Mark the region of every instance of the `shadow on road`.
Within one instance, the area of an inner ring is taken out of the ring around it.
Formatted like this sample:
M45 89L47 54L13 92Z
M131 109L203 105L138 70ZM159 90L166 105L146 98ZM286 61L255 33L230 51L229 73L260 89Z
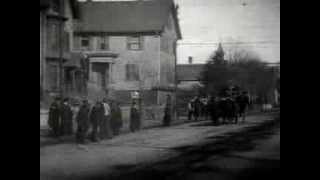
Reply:
M249 161L254 161L255 167L247 171L235 174L229 171L231 169L223 168L205 163L216 156L219 157L227 156L232 152L244 152L252 150L256 147L256 141L259 140L267 139L274 134L274 129L280 128L280 118L276 118L275 120L266 121L258 126L244 128L244 129L238 132L229 133L219 136L208 137L209 143L172 148L180 154L176 157L164 161L151 164L146 164L138 166L125 165L114 167L114 174L110 175L105 175L101 174L94 177L87 178L89 179L98 180L102 179L115 180L139 180L143 179L162 180L180 180L178 179L188 180L203 179L212 179L213 176L217 179L271 179L274 174L271 174L280 171L280 160L270 160L246 159ZM194 176L198 174L202 176Z

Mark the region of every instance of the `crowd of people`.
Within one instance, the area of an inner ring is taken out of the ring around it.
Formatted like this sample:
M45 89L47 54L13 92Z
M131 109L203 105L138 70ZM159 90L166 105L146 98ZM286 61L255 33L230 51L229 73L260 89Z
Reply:
M85 143L87 139L91 140L93 142L97 142L104 139L109 139L120 134L123 123L122 113L120 105L117 101L105 98L102 101L98 100L92 105L85 99L75 105L70 103L70 98L61 99L58 96L51 105L49 112L48 124L53 137L58 138L64 136L68 136L75 135L77 143L81 144ZM135 132L141 130L141 108L139 99L133 99L130 110L130 121L129 128L131 132ZM172 113L171 96L168 95L164 111L163 122L163 126L170 126L172 119L171 115ZM76 133L73 128L76 127ZM74 124L76 121L76 126Z
M247 92L241 92L234 94L229 94L219 97L212 96L199 98L198 96L190 100L188 104L188 120L190 121L194 120L195 121L199 121L200 119L204 120L208 120L208 119L212 120L214 124L218 125L219 124L234 123L238 123L238 119L242 117L242 121L244 122L246 117L246 112L249 106L250 102L249 97Z
M64 136L68 136L75 135L77 143L82 144L88 139L93 142L97 142L104 139L109 139L120 134L123 123L122 112L119 103L114 100L105 98L101 101L97 100L94 104L90 104L87 99L83 99L81 103L77 103L76 106L71 105L69 98L61 99L58 96L50 106L48 123L52 135L57 138ZM249 97L247 91L235 94L229 94L219 97L212 96L206 97L196 97L190 100L188 104L188 120L192 121L207 120L211 120L215 125L230 123L238 123L238 119L242 117L242 121L244 122L246 117L246 112L250 103ZM129 128L131 132L135 132L141 129L141 108L139 101L133 100L130 109L130 120ZM166 104L164 109L163 126L170 126L172 119L172 109L171 98L168 94ZM74 124L76 121L76 127Z
M71 106L70 101L68 98L61 100L58 96L51 105L49 112L48 124L50 128L51 135L57 138L65 136L75 135L77 143L81 144L85 143L86 139L89 139L93 142L97 142L104 139L109 139L120 134L120 131L123 125L122 113L118 102L105 98L101 101L97 100L93 105L89 104L88 100L83 99L81 103L76 104L75 106ZM136 102L133 102L132 104L130 116L130 130L134 132L140 129L141 125L140 114L139 108ZM76 122L76 132L74 132L74 122ZM73 109L78 106L77 110Z

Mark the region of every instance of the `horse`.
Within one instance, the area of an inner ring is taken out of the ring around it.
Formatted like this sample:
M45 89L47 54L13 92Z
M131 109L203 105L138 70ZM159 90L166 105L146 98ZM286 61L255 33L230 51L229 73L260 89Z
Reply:
M222 122L223 124L232 123L237 124L238 122L238 114L239 108L237 104L233 99L229 98L222 98L218 103L219 112L219 116L222 118Z

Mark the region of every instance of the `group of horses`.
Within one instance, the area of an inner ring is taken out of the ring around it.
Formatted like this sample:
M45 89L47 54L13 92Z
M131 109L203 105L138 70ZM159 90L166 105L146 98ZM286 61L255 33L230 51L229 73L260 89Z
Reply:
M217 104L218 104L217 109L218 107L217 117L218 119L212 119L218 121L219 121L219 117L222 119L222 123L224 124L231 123L237 124L240 117L241 118L242 116L242 120L245 121L245 112L248 105L248 103L245 108L241 106L244 106L244 104L242 104L235 99L229 98L223 98L219 100Z
M244 122L246 117L246 109L247 109L249 105L249 101L247 97L245 96L240 96L242 95L235 97L218 97L204 98L197 100L197 99L192 101L194 110L199 109L199 114L200 118L207 120L210 118L214 124L218 125L219 124L236 124L238 123L240 118L242 118L243 123ZM195 118L196 120L199 118Z

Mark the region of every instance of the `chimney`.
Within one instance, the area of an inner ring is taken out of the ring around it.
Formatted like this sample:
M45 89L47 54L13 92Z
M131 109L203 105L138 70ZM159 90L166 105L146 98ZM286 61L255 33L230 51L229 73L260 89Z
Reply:
M189 64L193 64L193 57L190 56L188 60Z

